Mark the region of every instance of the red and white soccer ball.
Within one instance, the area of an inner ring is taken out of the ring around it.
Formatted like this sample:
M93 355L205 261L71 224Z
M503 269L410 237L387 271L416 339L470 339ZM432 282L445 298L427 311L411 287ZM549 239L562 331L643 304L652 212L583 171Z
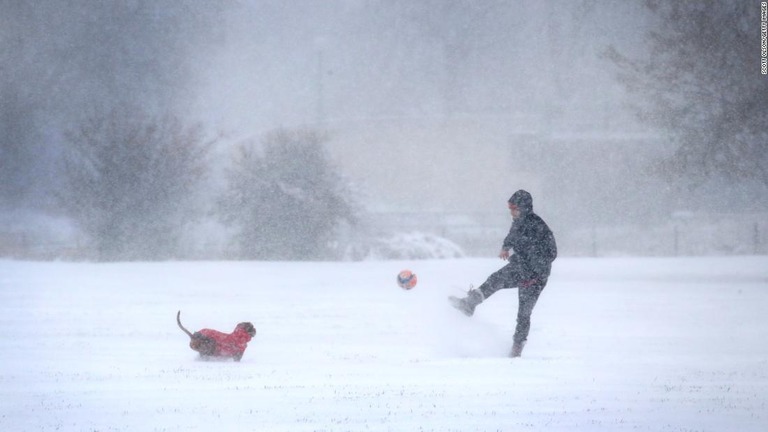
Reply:
M414 273L409 270L402 270L397 276L397 282L400 287L405 290L409 290L415 287L417 283L417 277Z

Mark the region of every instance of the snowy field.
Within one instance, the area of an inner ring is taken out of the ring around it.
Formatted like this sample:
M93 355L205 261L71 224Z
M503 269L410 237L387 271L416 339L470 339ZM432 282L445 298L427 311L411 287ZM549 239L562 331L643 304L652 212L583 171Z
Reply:
M450 309L444 298L479 283L503 262L489 259L343 263L285 263L229 262L96 264L0 261L0 328L4 345L0 353L0 431L670 431L768 431L768 257L729 257L725 258L560 259L534 313L531 335L522 359L506 359L515 322L516 290L502 291L483 304L471 320ZM241 361L199 361L174 321L178 309L188 329L208 327L231 331L238 321L251 320L259 331ZM404 267L417 272L420 284L410 292L395 286L395 274Z

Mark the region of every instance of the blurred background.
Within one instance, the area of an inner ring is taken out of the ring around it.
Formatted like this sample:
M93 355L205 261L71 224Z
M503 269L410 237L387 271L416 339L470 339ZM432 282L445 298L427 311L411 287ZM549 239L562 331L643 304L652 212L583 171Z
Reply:
M335 260L495 256L511 222L505 200L519 188L532 192L535 211L550 224L563 256L768 254L768 78L760 73L760 3L745 0L704 2L577 0L421 0L257 0L189 2L147 0L51 2L0 0L0 256L20 259L127 260L208 259Z

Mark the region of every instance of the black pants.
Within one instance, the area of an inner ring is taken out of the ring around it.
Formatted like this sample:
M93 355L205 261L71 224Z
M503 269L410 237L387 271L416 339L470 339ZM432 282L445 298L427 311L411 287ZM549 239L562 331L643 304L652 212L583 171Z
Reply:
M521 283L530 281L533 278L522 269L519 263L515 261L512 261L489 276L487 280L478 288L483 294L486 299L496 292L502 289L514 288L518 288L518 304L517 323L514 338L514 342L521 342L526 341L530 330L531 320L531 314L536 303L547 282L546 277L531 284L524 283L521 287Z

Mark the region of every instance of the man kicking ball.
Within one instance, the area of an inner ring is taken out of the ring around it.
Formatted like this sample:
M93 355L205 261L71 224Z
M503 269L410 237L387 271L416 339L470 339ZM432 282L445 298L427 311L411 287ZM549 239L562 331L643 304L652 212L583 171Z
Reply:
M485 282L476 289L470 290L465 298L449 297L451 304L468 316L472 316L476 307L494 293L501 289L518 288L519 303L514 341L510 357L520 357L530 329L530 318L534 307L546 284L551 271L551 265L557 255L557 248L553 233L542 219L533 212L532 196L526 190L517 190L508 201L508 207L513 219L511 227L503 242L499 257L508 260L508 264L489 276Z

